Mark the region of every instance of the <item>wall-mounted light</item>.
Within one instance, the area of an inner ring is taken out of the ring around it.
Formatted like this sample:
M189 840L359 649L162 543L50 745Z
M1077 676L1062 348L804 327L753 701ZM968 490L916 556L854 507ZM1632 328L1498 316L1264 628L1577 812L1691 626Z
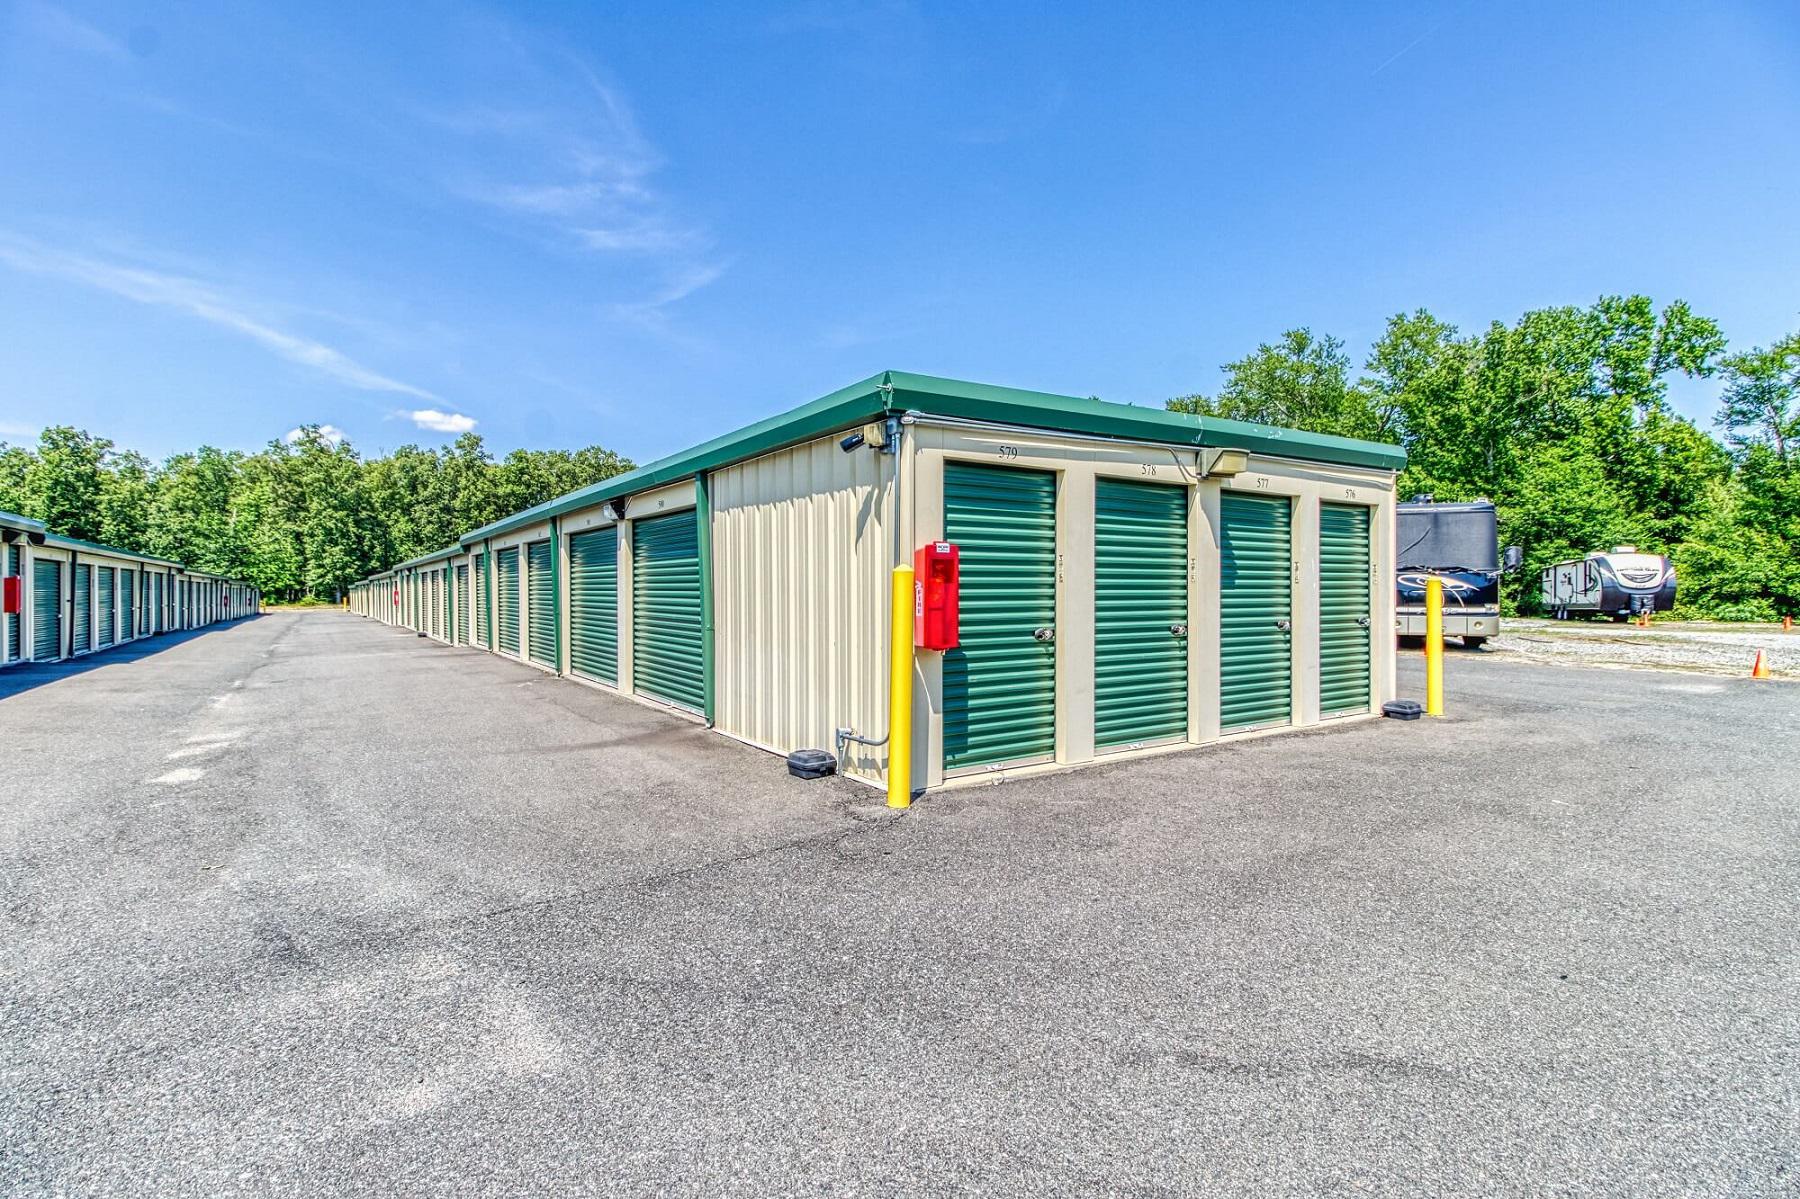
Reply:
M5 544L9 545L15 542L21 534L21 530L13 528L8 528L0 531L0 544Z
M31 531L27 533L27 538L30 543L35 546L43 546L46 541L46 536L45 532Z
M1224 448L1203 449L1200 455L1201 476L1206 477L1226 477L1233 476L1247 469L1249 458L1248 450Z
M615 522L622 521L625 516L625 501L619 497L605 502L604 509Z

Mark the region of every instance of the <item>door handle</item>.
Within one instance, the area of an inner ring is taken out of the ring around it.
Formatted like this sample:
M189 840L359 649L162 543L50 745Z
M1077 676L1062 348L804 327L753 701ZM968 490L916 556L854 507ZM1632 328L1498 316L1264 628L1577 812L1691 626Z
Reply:
M1053 641L1055 632L1053 627L1041 627L1034 630L1032 636L1037 642L1046 643Z
M1274 623L1279 630L1286 632L1291 630L1291 621L1287 619L1277 619Z

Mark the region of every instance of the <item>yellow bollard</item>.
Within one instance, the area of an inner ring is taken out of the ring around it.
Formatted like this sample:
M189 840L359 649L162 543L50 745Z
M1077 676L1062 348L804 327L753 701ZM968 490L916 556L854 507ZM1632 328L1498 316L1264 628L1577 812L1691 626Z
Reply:
M908 808L911 801L911 762L914 589L914 572L910 566L895 566L892 576L890 647L888 807Z
M1426 667L1426 715L1438 717L1444 716L1443 689L1443 589L1441 577L1431 576L1426 579L1426 622L1425 645Z

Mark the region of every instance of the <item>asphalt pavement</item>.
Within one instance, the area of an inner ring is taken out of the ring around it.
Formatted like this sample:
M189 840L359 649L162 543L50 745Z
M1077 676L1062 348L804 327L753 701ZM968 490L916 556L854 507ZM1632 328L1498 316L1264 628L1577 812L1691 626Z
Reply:
M1800 686L1452 657L1448 720L1363 722L933 796L897 815L856 783L789 779L780 760L663 713L505 661L330 612L280 613L67 666L0 672L0 1192L10 1195L647 1194L1771 1195L1800 1193Z

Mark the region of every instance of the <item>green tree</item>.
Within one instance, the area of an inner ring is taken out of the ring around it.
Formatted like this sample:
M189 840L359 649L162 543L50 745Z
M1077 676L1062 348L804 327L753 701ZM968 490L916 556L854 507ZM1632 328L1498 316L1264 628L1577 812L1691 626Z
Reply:
M1769 447L1780 461L1787 462L1800 441L1800 332L1785 337L1767 349L1758 348L1727 358L1723 363L1727 381L1717 422L1724 431L1728 445L1741 452L1759 444Z
M1253 353L1224 367L1226 382L1215 399L1197 393L1168 401L1168 409L1352 437L1373 438L1386 434L1385 424L1370 395L1350 384L1351 361L1339 339L1329 336L1317 337L1307 328L1288 330L1277 342L1261 344Z
M60 534L98 542L104 534L101 506L104 466L113 443L68 426L53 426L42 430L37 454L25 470L22 514L44 522Z
M149 552L151 511L154 486L151 464L142 454L131 451L113 454L100 476L99 529L97 540L105 544L139 552Z

